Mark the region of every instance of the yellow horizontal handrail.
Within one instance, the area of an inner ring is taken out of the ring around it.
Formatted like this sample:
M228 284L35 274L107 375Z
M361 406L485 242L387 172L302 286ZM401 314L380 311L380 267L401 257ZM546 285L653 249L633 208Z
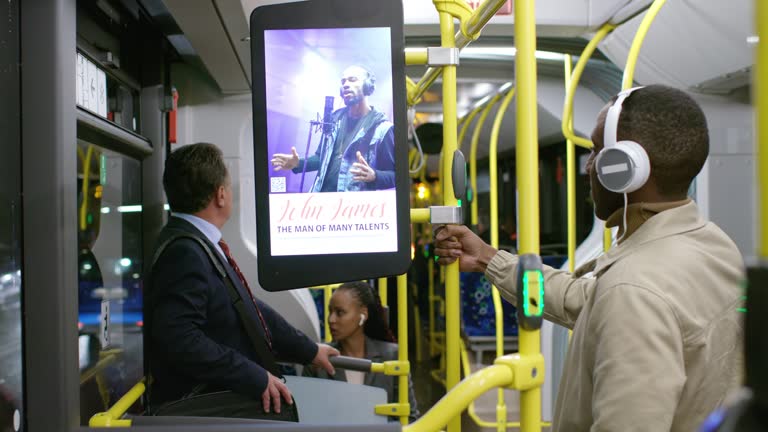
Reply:
M494 365L485 368L466 378L454 387L417 421L410 425L403 427L402 432L433 432L441 429L451 420L464 411L471 402L487 391L497 387L509 385L513 382L513 373L510 368L502 365Z
M428 60L428 53L426 48L417 49L405 52L406 65L420 65L427 64Z
M575 135L572 121L573 113L573 104L576 90L582 74L586 66L587 62L602 39L616 27L611 24L603 25L584 49L573 72L570 83L566 93L561 126L562 132L565 138L571 140L574 144L590 149L594 146L590 140Z
M138 400L145 391L145 377L140 382L135 385L113 405L110 409L105 412L95 414L89 421L89 427L126 427L131 426L131 419L121 419L130 407Z
M430 223L430 208L412 208L410 211L411 223Z
M336 283L334 284L322 285L307 287L307 289L314 290L324 290L328 288L333 289L339 288L338 287L342 284L340 283Z

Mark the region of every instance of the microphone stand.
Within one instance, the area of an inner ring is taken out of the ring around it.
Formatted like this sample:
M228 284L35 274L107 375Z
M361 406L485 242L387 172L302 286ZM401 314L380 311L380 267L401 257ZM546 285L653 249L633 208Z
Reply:
M304 182L305 178L308 154L311 142L313 131L313 127L315 133L321 129L327 126L332 127L334 122L325 122L321 121L318 113L317 120L310 120L310 127L308 133L307 143L305 148L300 185L300 192L304 192L303 187ZM323 133L323 139L320 145L323 145L323 143L327 138L330 134Z

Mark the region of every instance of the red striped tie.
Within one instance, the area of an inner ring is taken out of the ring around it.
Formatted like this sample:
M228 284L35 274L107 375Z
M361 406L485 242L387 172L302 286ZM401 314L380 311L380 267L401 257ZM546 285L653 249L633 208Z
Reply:
M265 338L267 342L269 349L272 350L271 336L265 321L256 301L245 278L236 262L231 255L228 245L221 239L218 243L225 255L229 263L239 278L249 295L257 312L262 326L264 330Z

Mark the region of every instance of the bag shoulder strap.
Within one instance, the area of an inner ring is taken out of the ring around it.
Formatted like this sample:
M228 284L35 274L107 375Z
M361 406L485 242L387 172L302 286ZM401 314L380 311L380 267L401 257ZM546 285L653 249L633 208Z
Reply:
M280 378L283 378L279 368L276 363L274 355L268 347L263 333L256 328L254 321L250 318L245 309L245 305L242 298L235 287L233 282L226 272L222 262L222 258L218 253L214 253L207 243L200 237L190 233L180 232L174 234L159 245L152 260L150 269L152 268L160 257L165 249L176 240L183 238L187 238L195 241L206 253L217 272L222 278L227 288L229 297L239 316L247 334L262 363L261 365L273 375Z

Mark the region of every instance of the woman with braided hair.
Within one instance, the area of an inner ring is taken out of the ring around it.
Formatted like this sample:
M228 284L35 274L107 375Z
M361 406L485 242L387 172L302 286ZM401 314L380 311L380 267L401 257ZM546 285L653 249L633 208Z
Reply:
M377 363L398 359L398 348L393 335L387 324L384 310L378 295L365 281L343 283L336 289L330 300L328 314L328 321L333 341L330 345L338 349L345 356L367 359ZM335 375L331 376L324 370L309 366L304 369L303 376L324 378L377 387L386 389L389 403L396 403L398 392L398 377L368 372L361 372L337 369ZM410 421L414 421L419 416L412 383L409 376Z

